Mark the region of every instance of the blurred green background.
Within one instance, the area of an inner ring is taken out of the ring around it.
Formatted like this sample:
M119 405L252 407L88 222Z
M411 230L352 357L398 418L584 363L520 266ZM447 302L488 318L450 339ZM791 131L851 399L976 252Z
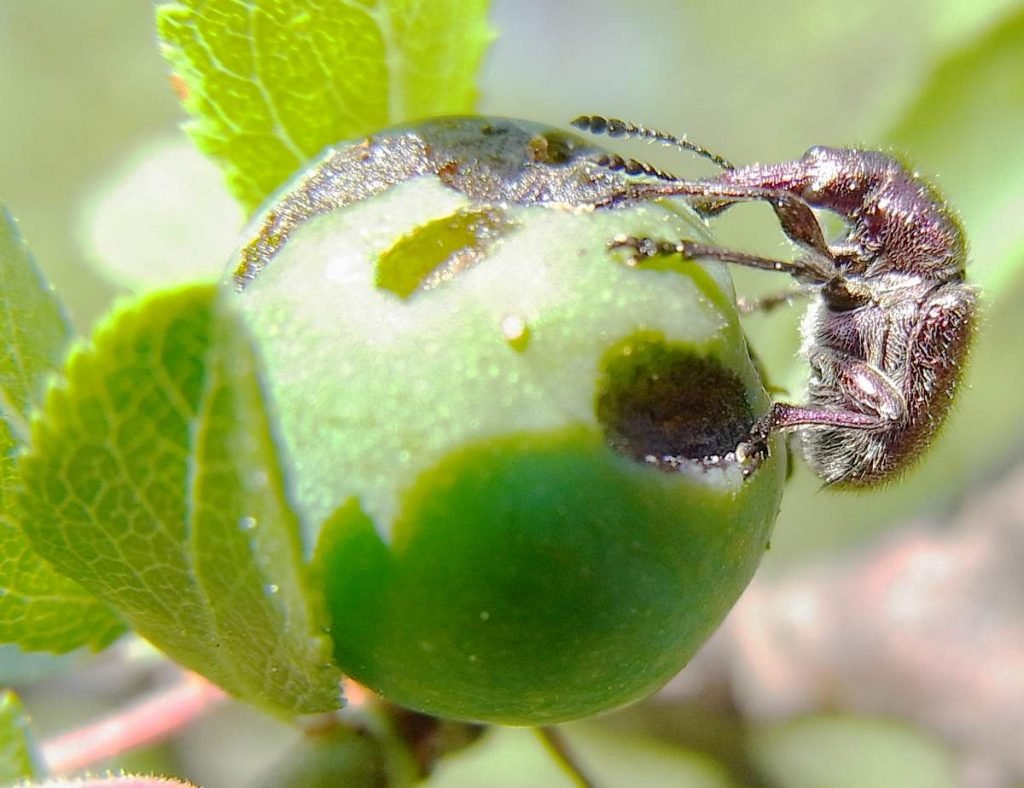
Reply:
M825 492L798 460L763 573L775 577L811 560L863 544L910 518L942 514L1022 459L1024 420L1017 402L1024 383L1019 347L1024 195L1024 7L1008 0L945 0L753 3L736 0L570 0L495 0L491 18L499 33L482 73L480 111L565 125L576 114L599 113L685 134L738 163L795 159L811 144L893 146L935 181L964 218L973 251L969 276L984 287L984 313L962 401L934 452L904 482L868 495ZM236 242L244 220L225 193L216 170L193 153L178 126L184 119L155 40L152 4L135 0L0 0L0 196L21 222L23 234L70 308L76 328L84 333L118 294L156 282L216 272ZM190 733L175 745L174 758L209 786L234 784L216 766L236 746L255 770L276 752L271 746L254 755L250 743L290 739L275 724L236 708L207 723L217 734ZM772 380L799 397L804 367L796 358L798 306L786 314L752 316L747 331ZM762 206L741 206L714 223L722 243L768 254L788 254L771 212ZM705 174L708 165L656 147L626 148L678 174ZM37 687L37 716L45 733L65 712L51 687ZM738 287L748 293L779 289L778 277L739 272ZM935 766L930 742L905 750ZM14 658L0 652L0 673L16 679ZM213 740L221 752L200 755Z

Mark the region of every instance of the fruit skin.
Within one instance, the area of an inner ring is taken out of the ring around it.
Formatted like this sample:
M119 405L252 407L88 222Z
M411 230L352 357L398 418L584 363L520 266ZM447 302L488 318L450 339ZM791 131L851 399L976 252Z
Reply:
M596 434L573 429L541 436L512 436L465 448L419 479L408 495L389 548L354 502L341 509L321 540L319 559L328 600L334 614L336 657L346 671L395 702L442 716L526 725L553 723L604 711L654 691L678 671L717 626L755 570L776 513L769 489L780 481L760 472L737 497L701 488L611 454Z
M646 342L665 350L650 357L709 359L737 384L745 423L766 410L767 398L747 353L727 276L719 267L670 260L632 269L606 247L615 234L707 236L685 204L595 208L604 179L627 177L592 164L594 148L566 133L502 119L446 119L379 135L323 157L336 174L314 168L268 208L233 272L245 271L230 305L243 316L261 349L283 447L331 616L336 661L346 673L396 703L439 716L512 724L547 724L594 714L642 697L675 675L720 622L755 571L777 514L785 471L785 450L777 441L772 458L747 480L731 462L712 469L658 467L644 460L642 439L628 441L631 457L621 453L601 401L628 402L630 380L641 380L657 423L700 429L672 412L672 391L649 393L658 380L687 380L685 365L666 377L653 368L620 373L616 364ZM710 389L701 419L729 399ZM380 150L422 158L382 166ZM333 182L339 190L334 211L322 191ZM600 395L610 385L619 385L611 401Z

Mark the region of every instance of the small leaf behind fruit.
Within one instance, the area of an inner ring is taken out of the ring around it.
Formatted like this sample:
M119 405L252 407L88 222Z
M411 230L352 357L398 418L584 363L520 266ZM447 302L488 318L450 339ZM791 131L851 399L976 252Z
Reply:
M35 553L18 525L15 496L18 480L15 458L27 434L30 411L40 397L47 376L57 369L71 335L61 304L37 268L10 215L0 207L0 642L16 643L27 650L67 651L87 644L96 648L106 645L123 627L111 610L77 584L58 573Z
M320 613L307 590L297 519L289 505L268 418L265 414L257 360L245 336L230 319L217 313L215 286L195 286L151 296L114 315L96 334L93 346L72 354L65 386L53 389L33 427L32 449L23 461L26 508L33 517L29 535L38 550L58 568L116 607L138 632L175 659L243 699L278 710L302 713L332 710L340 705L339 673L330 664L328 643L320 627Z
M18 231L14 220L5 209L0 208L0 391L3 397L3 413L5 421L12 423L23 433L29 410L41 391L45 377L57 367L64 353L70 332L61 304L42 276Z
M29 731L28 721L20 701L13 692L7 690L0 693L0 783L7 784L14 781L33 778L38 775L35 760L33 756L34 744Z
M233 193L251 211L324 146L414 117L470 112L475 100L475 71L492 34L486 22L487 0L440 0L428 4L414 0L382 0L372 3L347 3L318 0L182 0L162 5L157 12L158 31L165 44L165 54L182 83L185 107L196 119L188 128L198 147L224 166Z
M970 41L938 63L917 98L887 135L890 142L913 154L914 163L926 171L933 170L942 174L938 185L960 212L969 232L974 263L969 270L970 280L981 285L991 303L1012 292L1010 284L1021 277L1024 234L1019 218L1024 207L1024 162L1019 151L1020 128L1024 122L1024 9L1014 10L979 38Z

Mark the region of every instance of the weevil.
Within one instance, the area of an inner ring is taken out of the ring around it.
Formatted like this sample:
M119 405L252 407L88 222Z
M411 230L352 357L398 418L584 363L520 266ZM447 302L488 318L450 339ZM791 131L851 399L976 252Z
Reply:
M714 162L722 172L707 178L683 179L627 158L604 157L605 166L639 176L603 200L606 206L681 196L704 217L711 217L738 203L763 202L772 206L783 231L799 250L793 260L780 260L681 239L659 239L624 236L611 240L610 247L628 249L634 262L665 253L787 273L813 295L802 324L803 352L811 369L805 404L775 402L736 449L736 456L752 471L768 453L768 437L779 431L799 433L807 464L830 486L867 487L895 479L924 453L945 421L957 392L978 309L978 290L966 282L967 243L959 220L936 189L893 157L880 151L816 146L794 161L739 166L685 139L632 124L596 116L580 116L572 125L591 133L652 139L682 147ZM837 239L827 240L815 210L831 211L845 221L845 232Z

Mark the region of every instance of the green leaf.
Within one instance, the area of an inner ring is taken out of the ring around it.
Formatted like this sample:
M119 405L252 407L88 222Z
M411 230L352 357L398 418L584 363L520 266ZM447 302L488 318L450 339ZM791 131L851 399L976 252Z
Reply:
M256 359L243 332L216 310L217 287L204 285L156 294L119 312L97 331L93 347L72 354L65 386L52 389L34 429L31 451L24 459L25 507L33 516L30 538L47 560L118 609L135 629L174 659L247 701L287 712L322 712L340 706L339 672L331 665L317 602L310 602L296 516L290 508L263 399Z
M955 759L940 742L906 724L887 720L856 717L810 716L786 723L754 729L747 750L764 784L805 788L826 785L836 788L867 788L871 786L890 785L905 788L950 788L957 784Z
M1019 9L979 38L950 55L937 66L915 103L888 134L889 141L912 154L914 163L924 171L941 173L940 188L962 214L971 243L973 263L969 275L991 294L1006 290L1004 285L1024 271L1020 263L1024 249L1024 229L1019 219L1024 206L1024 160L1019 151L1020 128L1024 127L1024 9Z
M685 788L733 788L738 784L729 777L728 770L707 756L634 734L610 733L589 725L574 724L554 729L565 739L570 752L584 772L602 786L677 786ZM569 788L580 785L556 760L534 731L520 728L494 727L474 746L453 754L440 761L430 780L430 788L460 788L464 786L485 785L489 788L515 788L526 785L542 788Z
M195 118L188 129L199 148L224 166L231 189L247 209L252 210L324 146L416 117L471 112L475 101L475 71L493 34L486 22L487 0L386 0L350 2L331 0L183 0L158 7L157 23L166 56L185 88L185 107Z
M29 729L29 724L20 701L14 692L7 690L0 692L0 783L6 784L17 780L30 779L39 775L34 756L34 744Z
M34 552L17 524L15 492L19 482L16 466L16 456L27 434L30 411L41 395L47 376L55 370L63 357L70 331L60 303L35 264L10 215L0 207L0 395L0 642L13 642L28 650L66 651L88 644L96 649L109 643L123 627L113 613L82 587L56 572Z
M21 436L25 437L28 412L40 394L47 375L58 366L63 356L70 334L69 327L60 302L41 274L18 231L14 220L5 209L0 208L0 348L0 394L4 420Z

